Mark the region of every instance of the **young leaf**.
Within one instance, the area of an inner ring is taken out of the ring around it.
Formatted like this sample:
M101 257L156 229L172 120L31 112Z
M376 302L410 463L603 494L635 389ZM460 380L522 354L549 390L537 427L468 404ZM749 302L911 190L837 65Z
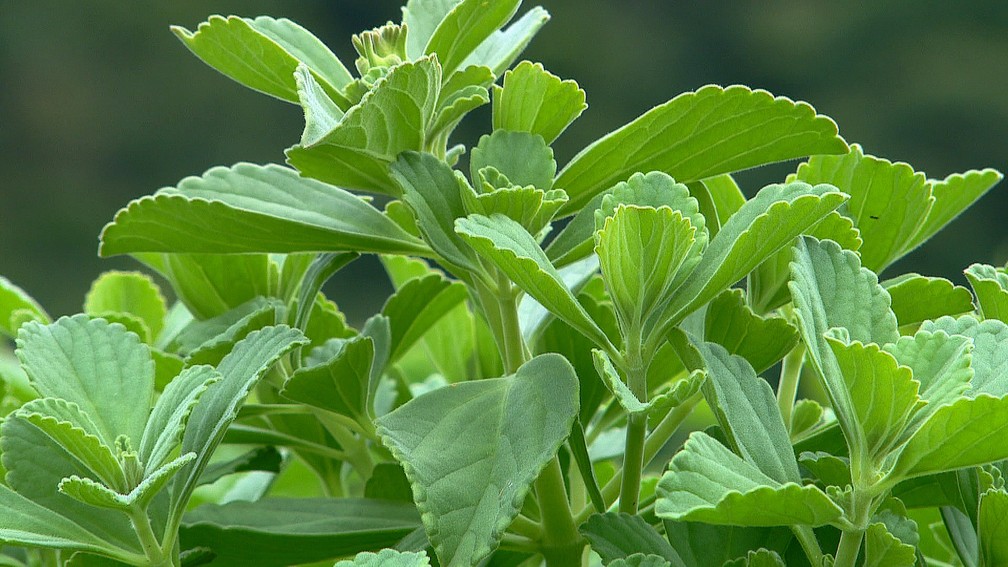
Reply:
M479 214L456 220L456 230L471 246L503 272L523 290L554 314L591 339L598 345L609 344L608 338L577 301L536 241L525 229L512 220L502 215L486 217Z
M796 328L780 317L760 317L746 303L742 289L729 289L717 296L708 304L705 315L704 332L704 340L722 345L729 353L745 358L757 373L762 372L782 359L798 342L798 333Z
M425 552L401 552L390 549L384 549L377 553L364 552L357 554L353 560L343 560L336 563L335 567L430 567L430 562Z
M184 548L208 547L217 555L213 565L232 567L252 565L274 567L316 562L351 555L363 550L393 546L421 525L414 505L387 501L359 499L301 498L266 498L255 502L236 501L223 505L203 505L186 514L181 530L181 541Z
M202 176L183 179L176 188L165 188L150 196L135 200L117 213L115 219L103 229L100 254L104 256L136 252L204 253L307 252L353 250L390 253L422 254L427 247L361 198L339 188L299 176L296 171L276 165L261 166L243 163L228 168L215 166ZM309 210L304 203L314 203Z
M577 412L578 386L573 367L559 355L547 354L533 358L510 377L462 383L432 391L411 401L377 420L379 435L406 470L428 535L442 564L475 565L495 549L501 536L521 508L530 485L567 437Z
M195 322L185 328L179 336L180 352L187 353L186 364L190 365L205 364L216 365L230 352L236 343L252 332L277 322L284 306L279 300L258 298L210 320ZM201 342L194 348L190 348L193 342L219 329L226 323L232 323L216 334ZM233 319L240 315L238 319Z
M503 86L494 88L493 103L493 129L526 132L540 135L549 145L587 108L585 93L576 82L570 80L564 81L545 70L541 64L523 61L504 75Z
M537 5L506 28L494 32L473 51L462 65L462 69L472 65L478 65L490 68L497 77L511 66L535 35L550 18L549 13Z
M956 335L949 335L942 331L932 332L921 330L912 337L903 336L895 343L886 345L882 349L893 355L900 366L909 367L912 371L913 379L920 384L920 398L928 404L915 413L911 419L911 423L918 424L923 423L939 408L954 402L970 389L970 383L974 375L971 365L973 345L969 338Z
M374 341L368 337L345 342L337 355L323 364L303 367L295 372L287 381L281 391L281 395L292 400L352 418L364 423L369 420L370 409L366 406L369 398L371 369L374 357Z
M971 170L961 174L953 174L940 181L929 180L931 191L935 201L913 241L906 246L906 250L912 250L930 238L957 217L1003 178L1003 174L993 169L988 168L983 170Z
M40 305L23 290L5 278L0 275L0 333L10 337L16 336L19 326L27 320L34 320L47 325L50 321L49 316Z
M104 273L92 283L90 290L85 297L84 312L90 315L99 317L106 313L128 313L139 317L150 331L152 337L157 337L160 332L168 309L159 287L147 275L136 272L109 271Z
M468 294L463 283L450 281L440 274L432 273L425 276L414 278L405 283L395 294L388 299L382 309L382 314L389 318L391 329L391 337L389 361L394 362L407 352L434 324L467 299Z
M18 335L18 356L35 389L44 397L59 398L75 404L94 421L97 429L95 433L107 447L114 447L117 436L125 435L135 442L141 438L152 402L154 391L154 365L148 349L135 334L127 332L121 325L112 325L101 319L91 319L83 315L63 318L48 326L33 322L22 327Z
M843 203L847 197L829 185L811 186L800 182L786 185L770 185L765 187L726 222L708 247L697 267L674 293L672 300L664 310L659 320L663 330L677 323L722 291L741 279L764 260L793 241L797 237Z
M1008 394L1008 361L1004 356L1005 349L1008 348L1008 325L998 320L979 321L971 316L963 316L956 319L949 317L942 317L934 321L927 321L922 325L921 330L931 332L942 332L952 335L959 335L970 338L973 346L970 366L973 370L973 377L966 395L972 397L982 394L988 394L998 397Z
M164 463L181 441L187 420L200 397L208 387L221 379L221 375L211 366L192 366L187 368L168 384L152 410L142 437L139 442L138 455L145 468L145 473L150 474Z
M972 295L965 287L955 285L950 281L943 278L922 276L914 273L908 273L880 283L891 296L891 307L897 318L900 327L911 326L929 320L934 320L947 315L959 315L973 310Z
M977 300L979 314L985 319L995 319L1004 322L1008 322L1008 273L993 266L982 264L972 264L965 270L965 274L970 283Z
M916 563L917 556L915 547L902 542L888 531L883 523L873 523L868 528L865 534L865 567L913 567Z
M593 551L600 555L605 566L616 560L626 558L636 553L640 553L657 556L677 567L686 567L686 563L681 559L675 549L650 525L640 516L612 512L603 514L594 514L578 529L589 542Z
M429 129L433 122L441 83L441 69L436 60L431 58L423 58L411 63L405 63L392 68L386 76L376 82L373 88L326 134L307 138L313 144L296 146L287 150L288 162L306 176L346 188L399 196L399 189L389 176L388 167L402 151L421 151L425 149Z
M594 196L635 172L656 170L668 173L681 182L690 182L774 162L815 154L831 154L847 152L847 145L837 134L836 124L828 118L816 114L812 106L741 86L722 87L709 85L694 92L685 93L649 111L637 119L588 146L570 161L558 175L556 185L566 190L571 199L561 213L573 213L590 201Z
M312 74L310 69L304 65L299 65L294 74L299 102L304 112L305 123L300 142L301 146L311 146L318 143L341 122L346 112L328 95Z
M510 21L521 4L521 0L502 0L488 4L482 0L462 0L451 9L433 32L425 47L424 54L435 54L443 67L444 76L449 78L455 70L463 68L463 64L474 50L493 33Z
M977 531L979 536L981 565L992 566L1004 564L1008 559L1008 543L1003 536L1008 525L1008 494L1003 490L989 490L982 495L980 502Z
M252 20L231 16L227 18L213 16L206 22L200 24L194 33L176 25L170 29L191 51L210 66L245 86L289 102L298 103L297 90L293 76L296 68L302 63L311 70L314 77L325 84L329 92L336 94L352 80L350 73L334 54L317 38L299 25L286 19L275 19L263 16Z
M612 567L671 567L671 562L660 556L651 554L647 555L640 553L635 554L615 560L609 564Z
M553 151L539 135L519 131L495 130L492 134L482 136L477 146L473 148L470 162L471 178L476 184L480 178L480 171L489 166L494 168L508 179L513 185L526 186L530 185L545 191L551 189L557 166L553 156Z
M748 526L778 526L800 524L819 526L837 521L842 515L842 510L824 493L814 486L802 486L792 483L781 484L762 473L755 466L743 460L705 433L693 432L682 449L675 457L657 487L658 499L654 508L657 517L675 520L699 521L714 524Z
M454 229L455 220L467 214L460 191L463 182L449 166L432 155L412 152L403 152L390 167L390 174L400 188L404 199L416 215L417 224L426 241L432 249L451 265L471 271L475 270L478 264L475 254Z

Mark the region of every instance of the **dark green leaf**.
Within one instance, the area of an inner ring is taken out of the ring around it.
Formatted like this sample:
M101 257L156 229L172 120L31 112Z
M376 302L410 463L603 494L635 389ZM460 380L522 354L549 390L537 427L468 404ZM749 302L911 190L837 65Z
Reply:
M640 553L658 556L669 562L675 567L686 567L686 563L681 559L675 549L650 525L639 516L612 512L603 514L594 514L578 529L589 542L593 551L601 556L603 564L607 565L616 560L626 558L633 554Z
M746 303L743 291L736 289L724 291L708 304L705 316L704 339L721 345L730 353L745 358L758 374L783 358L798 342L798 330L781 317L760 317Z

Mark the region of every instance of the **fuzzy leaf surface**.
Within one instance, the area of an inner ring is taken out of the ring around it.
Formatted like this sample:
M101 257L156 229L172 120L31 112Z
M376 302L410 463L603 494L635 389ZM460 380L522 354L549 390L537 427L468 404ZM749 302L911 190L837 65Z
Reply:
M533 186L544 191L552 188L556 167L553 151L540 136L520 131L496 130L492 134L482 136L477 146L473 148L470 162L471 178L475 184L480 177L479 171L490 165L506 177L512 184L520 186Z
M383 549L377 553L367 552L362 552L356 555L353 560L343 560L336 563L335 567L430 567L430 561L425 552L401 552L391 549Z
M912 250L930 238L952 221L1004 178L1003 174L993 169L975 170L950 175L943 180L929 180L934 203L913 241L907 245L906 250Z
M967 337L948 334L942 331L933 332L920 330L913 337L901 336L897 342L886 345L883 349L891 354L900 365L911 369L914 380L920 383L919 392L920 398L928 404L913 415L911 422L918 424L926 420L938 409L954 402L970 389L970 383L974 375L971 365L973 345Z
M965 274L976 296L978 304L978 311L984 319L995 319L1004 322L1008 322L1008 273L991 265L981 264L972 264L965 270Z
M923 323L921 330L932 332L942 332L952 335L960 335L971 339L973 346L970 366L974 374L966 395L973 397L984 393L998 397L1008 395L1008 359L1004 354L1008 345L1008 325L998 320L979 321L974 317L968 315L957 318L945 317Z
M155 404L139 443L138 454L148 473L163 464L182 440L184 429L193 409L206 389L221 379L221 375L211 366L190 366L169 383Z

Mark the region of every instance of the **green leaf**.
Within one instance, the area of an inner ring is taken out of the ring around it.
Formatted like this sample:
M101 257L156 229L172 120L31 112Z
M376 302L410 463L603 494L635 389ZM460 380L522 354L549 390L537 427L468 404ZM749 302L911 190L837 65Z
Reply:
M896 163L864 154L856 143L846 155L832 156L815 156L801 166L792 178L811 183L830 183L851 196L846 212L858 228L864 241L860 251L863 266L879 273L913 248L910 244L915 238L934 201L924 175L916 172L906 163Z
M20 419L35 426L77 459L97 478L113 486L124 487L125 481L123 470L111 448L97 437L98 428L88 415L82 412L77 404L54 398L40 398L27 403L13 413L8 419Z
M972 398L961 398L955 402L938 409L907 441L889 475L893 479L907 478L994 462L1008 457L1008 396L997 398L985 394Z
M127 272L112 271L104 273L92 283L90 290L85 297L84 312L90 315L100 317L104 313L127 313L137 316L143 321L153 337L157 337L161 331L167 311L166 303L159 288L150 277L138 272Z
M195 322L185 328L179 336L180 351L187 354L186 365L208 364L216 365L231 351L236 343L254 331L277 322L284 308L283 303L275 299L257 298L215 318L204 321ZM211 335L193 348L194 339L201 339Z
M779 526L799 524L818 526L835 522L842 516L842 510L824 493L814 486L802 486L792 483L781 484L762 473L755 466L743 460L705 433L693 432L682 450L676 454L658 485L655 513L658 517L675 520L699 521L713 524L751 526Z
M677 567L687 567L673 547L650 525L641 516L611 512L603 514L594 514L578 529L589 542L592 550L601 556L603 565L608 565L612 562L638 553L657 556Z
M513 376L458 384L430 392L411 401L377 420L379 435L405 469L428 534L442 564L475 565L495 549L504 531L518 513L531 484L567 437L578 410L577 378L571 365L559 355L547 354L538 356L522 366Z
M909 252L927 240L957 217L1003 178L1003 174L993 169L972 170L959 174L953 174L940 181L928 180L935 201L913 241L905 247Z
M173 514L178 514L185 505L214 450L221 441L228 427L237 415L238 409L260 378L280 357L307 341L300 332L285 326L274 326L255 331L239 342L216 368L222 378L204 393L190 415L183 436L181 450L183 454L191 452L197 454L197 459L183 470L172 485Z
M0 485L0 509L4 510L0 517L0 540L7 544L70 550L83 550L101 553L110 551L115 549L100 537L83 528L67 518L20 495L4 485Z
M384 549L377 553L365 552L357 554L353 560L343 560L336 563L335 567L430 567L430 562L425 552L401 552L390 549Z
M154 195L135 200L117 213L114 221L103 229L100 253L104 256L136 252L206 253L307 252L351 250L390 253L423 254L425 246L364 200L342 189L300 176L296 171L276 165L261 166L243 163L228 168L215 166L202 176L186 178L175 187L162 189Z
M545 329L554 319L553 315L533 298L526 295L521 299L518 310L520 325L526 341L530 345L535 343ZM578 293L586 287L598 273L598 258L593 255L557 270L564 284L574 293ZM601 316L597 316L600 308L590 309L599 302L592 298L583 297L579 300L596 322L605 329L611 340L618 340L619 331L614 312L609 307L608 311L612 316L613 327L607 329L602 322Z
M18 356L34 387L42 396L62 399L75 404L94 421L97 428L95 433L106 446L113 447L118 436L125 435L135 441L141 438L152 402L154 391L154 365L148 349L135 334L127 332L121 325L111 325L101 319L91 319L83 315L62 318L48 327L34 322L22 327L17 340Z
M971 365L972 342L966 337L948 334L942 331L931 332L920 330L913 337L901 336L897 342L886 345L883 349L893 355L901 367L909 367L912 371L913 379L920 384L920 398L928 404L913 415L911 422L917 425L927 420L938 409L954 402L970 389L970 383L974 375Z
M681 212L667 207L655 208L619 205L612 216L606 218L603 226L596 236L597 244L595 249L607 289L620 316L624 330L639 329L652 313L667 300L674 285L683 280L688 270L695 266L702 248L697 245L697 228Z
M187 368L167 385L151 412L142 437L139 442L138 455L148 475L165 462L181 441L186 424L194 407L206 389L221 379L221 375L211 366L192 366Z
M284 457L275 447L267 446L257 448L242 454L235 458L226 461L212 463L205 469L199 480L199 485L209 484L226 476L242 472L259 471L279 473L284 462Z
M286 381L280 395L295 401L353 418L363 423L367 422L370 410L367 406L369 395L369 380L374 353L374 341L369 338L362 338L345 342L337 355L322 365L302 367Z
M209 65L236 81L250 88L289 102L298 103L297 90L293 75L298 65L304 64L311 69L315 78L325 83L330 92L337 92L353 79L350 73L323 43L302 27L286 19L275 19L263 16L252 20L231 16L227 18L213 16L206 22L200 24L194 33L176 25L170 29L192 52Z
M541 235L558 209L567 201L566 194L559 190L544 191L531 186L520 187L516 186L510 186L494 189L487 193L478 194L469 188L463 189L463 197L468 212L485 215L502 214L521 224L530 234Z
M846 329L849 340L867 343L885 344L895 342L899 336L896 318L889 307L890 299L886 291L878 284L877 275L860 266L860 260L855 253L843 250L833 241L819 241L811 237L801 237L794 248L794 260L791 265L792 281L789 285L800 333L808 348L809 359L825 385L831 404L846 439L853 450L864 450L863 446L857 445L862 439L856 412L841 369L824 333L834 327Z
M956 319L949 317L942 317L934 321L927 321L921 326L921 331L944 332L950 335L961 335L970 338L973 346L970 366L975 371L966 395L971 397L983 394L988 394L998 397L1008 394L1008 362L1003 355L1008 346L1008 325L998 320L979 321L971 316L963 316Z
M304 146L310 146L318 143L341 122L346 112L330 97L314 77L307 66L299 65L294 73L297 90L298 100L303 109L305 121L305 126L299 143Z
M399 186L407 203L416 215L419 228L429 246L451 265L471 271L476 269L478 263L474 253L454 231L454 221L467 215L460 191L464 182L448 165L430 154L404 152L390 168L390 174Z
M732 526L721 526L692 522L676 522L665 520L664 525L668 539L689 567L723 567L724 563L759 549L770 549L782 554L793 538L788 528L751 528Z
M426 54L426 47L438 26L455 6L463 0L408 0L406 4L402 9L403 17L402 22L408 27L407 44L407 56L411 59L417 59Z
M375 500L314 498L266 498L255 502L236 501L223 505L204 505L193 510L184 517L180 535L183 548L204 547L212 549L216 555L214 565L235 567L252 564L267 567L280 567L343 557L365 550L376 550L393 545L421 525L414 507L409 504Z
M811 452L805 451L799 457L799 462L815 476L813 477L827 486L844 486L852 484L849 459L832 455L823 451Z
M991 567L1003 564L1008 560L1008 541L1003 537L1008 526L1008 493L1002 490L991 490L984 493L980 501L978 533L980 545L980 557L982 565Z
M522 0L506 0L494 2L488 5L484 0L463 0L452 8L436 28L428 41L424 50L424 54L435 54L443 67L444 76L448 77L457 69L462 68L470 54L493 33L501 28L513 17Z
M778 408L776 398L769 384L757 375L745 359L731 354L718 344L693 340L693 345L704 361L708 378L704 385L704 394L730 444L742 458L779 484L799 482L801 478L785 424Z
M883 281L882 285L891 296L893 310L901 327L914 325L929 320L934 320L947 315L959 315L973 310L972 295L965 287L959 286L944 278L922 276L914 273L908 273L889 280Z
M732 562L726 563L724 567L786 567L785 563L777 553L773 551L765 549L761 549L754 551L749 551L746 556L738 559Z
M437 61L431 58L423 58L411 63L405 63L392 68L386 76L378 80L358 104L351 108L331 130L323 135L314 133L304 141L312 144L295 146L287 150L288 162L306 176L342 187L399 196L399 189L389 176L388 167L402 151L420 151L424 149L436 112L442 74Z
M902 542L890 533L882 523L873 523L868 528L865 534L865 567L912 567L916 564L917 556L915 547Z
M920 383L915 380L910 368L900 365L895 357L875 344L838 340L827 333L826 339L835 357L851 400L864 448L870 457L881 460L897 445L914 412L923 404L918 394Z
M391 328L391 337L389 361L394 362L407 352L428 330L468 297L467 291L463 283L450 281L440 274L432 273L425 276L414 278L405 283L386 302L382 309L382 314L388 317Z
M663 329L673 325L742 278L770 256L784 247L843 203L847 197L829 185L812 186L800 183L784 185L770 185L765 187L726 222L708 247L697 267L677 290L659 320L663 322Z
M551 189L557 166L553 156L553 151L540 136L520 131L495 130L492 134L482 136L477 146L473 148L470 162L471 178L475 184L480 178L480 171L489 166L493 167L513 184L520 186L533 186L544 191Z
M760 317L746 303L742 289L729 289L717 296L708 304L705 315L704 340L722 345L729 353L745 358L758 374L782 359L798 342L798 333L796 328L780 317Z
M45 324L50 323L50 318L43 308L23 290L5 278L0 275L0 333L10 337L16 336L19 327L25 320L26 314L32 319Z
M171 286L188 312L181 317L174 329L177 335L193 319L211 319L256 298L272 296L273 287L273 266L267 254L150 254L164 259L161 274L171 282ZM160 342L161 347L167 345L174 337L168 337L167 341Z
M737 85L725 88L710 84L694 92L687 92L657 107L585 148L567 164L557 177L556 186L566 189L571 199L563 211L569 214L578 210L596 195L634 172L658 170L668 173L681 182L691 182L761 165L814 154L831 154L847 152L847 144L838 136L836 124L827 117L816 115L812 106Z
M976 296L979 314L985 319L996 319L1008 323L1008 273L993 266L974 263L965 270L965 274Z
M637 553L626 557L618 559L608 564L612 567L670 567L672 564L667 560L660 556L654 555L645 555L641 553Z
M587 108L584 91L572 80L565 81L545 70L541 64L523 61L504 75L503 86L494 88L493 112L492 121L494 130L507 130L540 134L547 144L551 143Z
M485 41L479 45L461 66L479 65L489 67L497 77L510 67L527 46L530 41L550 18L549 13L537 5L506 28L494 32Z
M446 85L442 91L442 98L439 103L435 119L428 133L428 139L435 139L441 136L448 136L468 113L490 102L490 96L485 86L479 84L466 86L454 91L446 90L452 85ZM485 67L470 67L469 69L481 70L490 73ZM446 154L445 162L453 163ZM490 75L490 83L494 76ZM457 78L461 73L456 73Z
M554 314L588 337L599 346L609 344L608 338L577 301L536 241L525 229L514 221L502 215L487 217L479 214L456 220L456 231L478 252L503 272L524 291Z

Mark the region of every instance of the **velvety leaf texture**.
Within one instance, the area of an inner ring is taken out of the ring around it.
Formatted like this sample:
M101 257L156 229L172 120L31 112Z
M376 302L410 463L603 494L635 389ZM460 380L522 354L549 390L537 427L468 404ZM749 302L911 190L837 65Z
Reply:
M950 335L960 335L971 339L973 346L970 365L973 371L973 376L966 394L971 397L981 394L989 394L997 397L1008 395L1008 359L1004 354L1008 348L1008 325L998 320L979 321L974 317L966 315L958 318L942 317L934 321L925 322L921 327L922 331L946 333Z

